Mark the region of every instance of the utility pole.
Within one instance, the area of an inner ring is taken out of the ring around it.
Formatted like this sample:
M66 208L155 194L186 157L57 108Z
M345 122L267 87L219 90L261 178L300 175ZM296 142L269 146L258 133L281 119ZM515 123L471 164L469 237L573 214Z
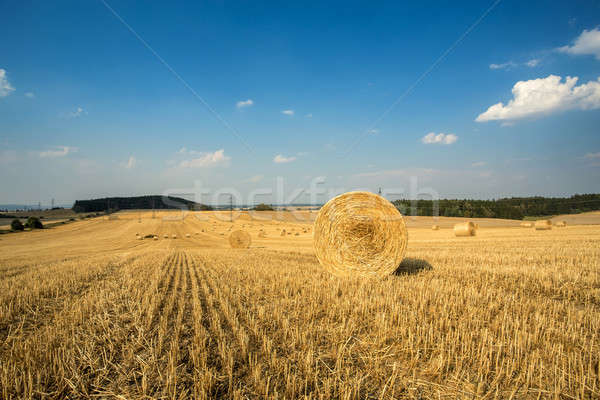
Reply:
M230 222L233 222L232 213L233 209L232 200L232 196L230 193Z
M54 209L55 205L55 200L53 197L51 200L51 209Z
M382 194L382 192L381 187L379 187L378 194L380 197Z

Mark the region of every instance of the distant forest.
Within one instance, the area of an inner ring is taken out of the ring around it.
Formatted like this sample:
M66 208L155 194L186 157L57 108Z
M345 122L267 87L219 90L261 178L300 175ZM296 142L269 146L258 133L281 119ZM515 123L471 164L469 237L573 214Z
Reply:
M175 197L165 197L158 195L150 195L148 196L124 197L115 197L86 200L76 200L72 208L76 212L100 212L98 211L112 212L120 210L137 209L177 209L200 210L212 210L211 206L198 203L186 199Z
M577 194L567 198L552 198L538 197L508 198L493 200L439 200L439 216L474 218L493 218L522 219L526 217L532 217L562 214L570 214L600 210L600 194ZM433 216L434 211L433 207L434 203L432 200L395 200L393 204L405 215L413 215L413 207L416 207L416 216Z

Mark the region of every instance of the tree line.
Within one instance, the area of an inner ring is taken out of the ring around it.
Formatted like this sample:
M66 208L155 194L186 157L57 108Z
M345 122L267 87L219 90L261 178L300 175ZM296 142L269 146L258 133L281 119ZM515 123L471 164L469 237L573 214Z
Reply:
M564 198L529 197L517 197L488 200L460 199L445 199L435 202L431 200L409 200L405 199L393 201L394 205L398 208L403 215L432 216L436 215L450 217L522 219L526 217L548 216L562 214L572 214L600 210L600 194L577 194L570 197ZM437 214L435 204L437 202Z
M146 196L124 197L114 197L85 200L76 200L72 208L76 212L114 212L119 210L138 209L180 209L206 211L214 209L210 206L206 205L182 198L177 197L154 195Z

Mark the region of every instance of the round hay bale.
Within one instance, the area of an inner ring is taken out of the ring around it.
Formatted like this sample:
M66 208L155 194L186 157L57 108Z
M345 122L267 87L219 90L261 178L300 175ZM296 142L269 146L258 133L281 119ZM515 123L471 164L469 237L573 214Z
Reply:
M475 236L476 232L476 228L474 223L469 221L467 222L459 223L454 225L454 232L455 236L460 237L471 236Z
M552 228L552 222L549 220L536 220L535 223L535 230L551 230Z
M368 276L380 276L392 274L398 267L404 256L408 240L408 233L401 213L388 201L382 197L369 192L356 191L344 193L328 201L320 210L314 223L313 243L316 255L321 265L335 275L345 275L354 274Z
M296 231L295 236L299 236L300 234L301 233L297 232Z
M185 236L187 237L185 238L189 238L192 236L188 233L187 232Z
M284 228L281 232L280 236L285 236L286 235L286 231Z
M168 239L169 237L168 233L167 235L166 233L164 236L165 239Z
M154 236L153 239L154 241L155 239L155 241L159 239L158 236Z
M233 248L248 248L251 243L251 238L250 234L245 231L241 230L236 230L230 234L229 239L230 246Z
M434 230L438 230L440 229L439 225L433 225L431 229Z
M172 237L172 239L177 239L177 235L175 234L173 234Z
M555 224L555 226L560 227L566 227L567 224L566 221L562 220L564 221L557 221Z
M520 227L529 228L533 227L533 224L530 222L521 222L520 225Z

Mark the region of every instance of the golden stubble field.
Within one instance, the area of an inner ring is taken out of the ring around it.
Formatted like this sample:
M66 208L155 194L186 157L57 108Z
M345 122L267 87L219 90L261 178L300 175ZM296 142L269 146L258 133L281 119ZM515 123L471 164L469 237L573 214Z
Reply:
M334 277L321 268L312 251L311 219L317 214L306 212L306 221L296 221L284 214L279 220L253 219L243 213L233 225L208 213L194 213L181 220L176 213L129 212L114 220L99 218L76 222L48 230L0 235L0 398L251 398L342 398L346 399L443 398L485 399L600 398L600 225L571 225L575 223L597 222L598 214L580 216L566 227L543 231L516 227L517 221L481 220L477 237L455 238L450 228L456 220L440 218L440 231L430 231L432 218L408 219L409 237L407 257L395 275L380 279ZM230 230L245 229L253 235L250 249L230 249L227 240ZM157 235L159 239L136 240L136 234ZM257 237L261 228L267 237Z

